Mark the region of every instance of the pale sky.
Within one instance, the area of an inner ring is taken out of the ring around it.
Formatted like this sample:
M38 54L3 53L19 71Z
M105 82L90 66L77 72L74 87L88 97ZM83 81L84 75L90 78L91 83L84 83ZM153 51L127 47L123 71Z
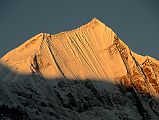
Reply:
M108 26L113 29L114 32L135 52L142 55L149 55L158 59L159 59L159 6L159 0L0 0L0 53L0 58L9 51L16 47L20 45L28 39L39 33L43 32L53 34L68 30L71 30L80 26L88 22L95 17L102 21Z

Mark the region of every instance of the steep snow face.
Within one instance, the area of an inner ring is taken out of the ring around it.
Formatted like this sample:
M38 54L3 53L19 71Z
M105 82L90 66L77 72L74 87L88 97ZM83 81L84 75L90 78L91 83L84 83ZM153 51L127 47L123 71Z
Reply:
M39 60L38 63L42 63L40 69L41 74L46 77L52 77L57 76L75 79L75 78L84 79L90 78L99 79L109 79L113 80L116 76L121 76L126 74L126 70L121 58L117 51L117 50L113 44L115 35L110 28L107 27L97 19L93 19L91 22L83 26L78 29L68 32L60 33L62 34L53 35L46 37L44 37L44 39L40 53L40 54L37 59ZM44 58L49 57L46 59Z
M12 51L2 58L2 61L5 61L7 65L12 66L13 69L23 73L29 73L33 69L44 77L48 78L57 77L63 77L75 79L76 78L83 79L92 78L105 79L109 79L114 80L118 76L122 76L126 74L126 70L120 55L114 43L114 37L116 37L115 33L109 28L104 25L103 23L96 19L93 19L91 22L75 30L58 34L56 35L42 34L42 33L32 38L25 43L23 45Z
M145 57L138 55L131 51L125 43L117 37L117 35L109 28L100 21L94 18L92 21L84 25L77 29L71 31L63 32L58 34L52 35L44 33L41 33L30 39L19 47L13 50L4 56L0 61L2 64L7 66L13 70L23 74L30 74L33 72L45 78L58 78L79 79L83 80L87 79L110 80L117 83L121 82L129 86L133 84L136 88L147 92L151 91L153 95L154 94L158 93L159 89L158 85L159 73L159 62L152 58L147 56Z
M25 43L19 47L13 50L6 55L0 60L5 63L2 63L22 73L29 73L33 70L40 74L44 77L48 78L63 77L75 79L75 78L84 79L92 78L101 79L109 79L113 80L119 76L127 75L127 72L125 66L117 48L114 43L116 35L113 31L97 19L93 19L92 21L75 30L69 31L54 35L44 34L46 33L41 33L32 38Z

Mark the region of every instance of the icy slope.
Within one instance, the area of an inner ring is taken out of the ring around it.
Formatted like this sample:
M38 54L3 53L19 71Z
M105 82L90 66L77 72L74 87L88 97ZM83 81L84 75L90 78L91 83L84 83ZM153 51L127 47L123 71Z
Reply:
M114 44L115 39L116 35L111 29L107 27L97 19L93 19L91 22L75 30L54 35L47 34L41 33L36 36L32 38L22 45L16 49L12 51L2 58L2 61L8 61L4 63L23 73L27 73L31 72L30 68L31 66L35 67L35 71L41 73L45 78L56 77L77 78L84 79L89 78L108 79L112 79L112 80L118 76L122 76L126 74L126 70L120 55ZM38 71L36 70L38 66ZM116 69L113 68L116 67Z

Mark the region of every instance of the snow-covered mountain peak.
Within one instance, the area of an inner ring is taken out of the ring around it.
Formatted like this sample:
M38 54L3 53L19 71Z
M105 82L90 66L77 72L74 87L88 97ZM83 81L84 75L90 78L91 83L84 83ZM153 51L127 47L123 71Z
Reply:
M73 119L77 120L90 119L96 120L97 119L116 119L120 120L127 119L151 119L155 120L159 118L158 108L159 104L158 100L159 96L159 61L156 60L148 56L142 56L135 53L108 27L96 18L95 17L92 21L74 30L59 33L53 35L45 33L40 33L28 40L20 46L7 53L5 56L0 59L0 76L1 80L0 89L0 117L19 119L56 119L67 120Z
M141 75L141 79L147 79L146 73L144 72L144 68L141 66L147 61L151 62L157 66L153 68L151 64L149 70L153 72L157 75L155 79L158 79L158 72L159 61L155 60L150 57L144 57L133 52L129 48L123 41L119 39L115 33L108 27L103 24L102 22L95 18L94 19L81 27L74 30L68 31L53 35L45 33L40 33L28 40L23 44L15 49L11 51L7 54L1 59L1 64L5 65L15 71L25 74L30 74L33 72L42 76L45 78L61 78L76 79L76 78L84 80L87 79L92 79L109 80L112 82L119 82L118 78L119 79L125 76L129 79L135 74L134 71Z

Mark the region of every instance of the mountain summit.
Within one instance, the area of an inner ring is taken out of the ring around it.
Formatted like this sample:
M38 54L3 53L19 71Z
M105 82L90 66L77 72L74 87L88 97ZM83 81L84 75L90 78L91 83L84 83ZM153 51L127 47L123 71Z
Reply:
M159 93L159 62L155 59L148 56L142 56L135 53L120 39L118 37L113 31L98 19L94 18L93 20L86 24L74 30L68 31L53 35L45 33L41 33L37 35L30 39L20 46L13 50L8 53L0 59L0 63L8 68L15 73L10 72L6 75L10 77L4 77L5 75L1 78L3 82L11 80L7 79L10 78L20 81L19 80L18 74L29 75L34 73L44 79L55 79L59 78L61 79L84 80L95 80L106 81L115 84L121 84L128 88L132 88L139 93L148 94L153 96L158 97ZM152 116L156 116L144 102L139 94L136 94L143 107L144 110L148 111L148 115ZM4 73L4 68L1 68L1 72Z
M29 74L33 71L37 74L41 75L45 78L57 78L80 79L84 80L87 79L93 79L110 80L117 83L119 78L123 78L123 81L137 76L137 78L145 83L147 79L152 79L159 80L159 62L156 60L148 56L141 56L132 52L124 42L118 38L116 34L108 27L99 20L95 18L93 20L77 29L53 35L45 33L41 33L30 39L23 44L17 48L13 50L4 56L1 60L3 64L8 66L14 70L21 73L25 74Z

